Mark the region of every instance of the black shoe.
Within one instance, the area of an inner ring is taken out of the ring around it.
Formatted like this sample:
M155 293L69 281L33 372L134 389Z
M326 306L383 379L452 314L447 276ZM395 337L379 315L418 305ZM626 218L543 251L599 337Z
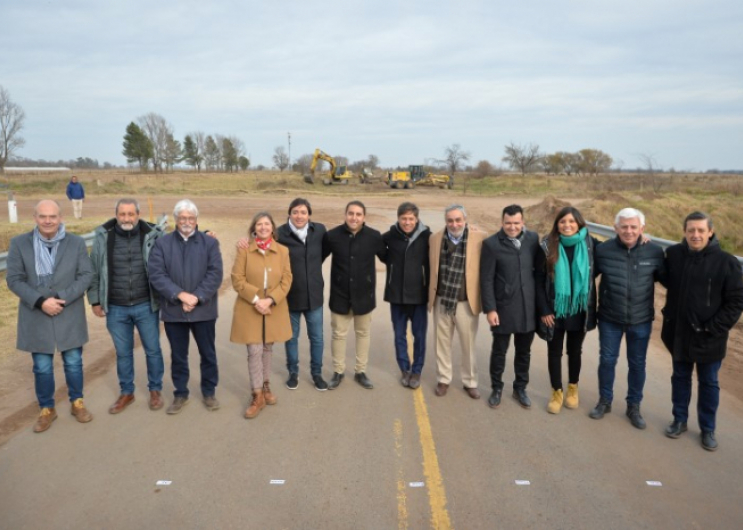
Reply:
M646 422L642 417L640 413L640 404L628 404L626 414L630 421L633 426L639 429L646 429Z
M314 384L316 390L321 391L325 391L329 389L328 385L324 380L321 375L314 375L312 377Z
M494 389L488 399L488 405L492 408L498 408L501 402L502 389Z
M715 438L715 433L712 431L708 432L703 432L701 439L702 447L709 451L716 451L718 447L718 444Z
M337 388L341 383L344 377L344 374L338 373L334 373L332 378L330 382L328 384L328 390L332 390Z
M513 398L517 400L522 407L527 409L531 407L531 401L527 394L525 388L513 389Z
M665 432L666 436L674 439L679 438L682 433L687 431L687 423L674 420L666 427Z
M372 383L363 371L354 375L354 380L366 389L373 389L374 387Z
M602 419L606 413L611 413L611 403L603 398L600 399L596 406L591 411L588 416L593 419Z
M401 377L400 382L403 387L410 387L410 382L411 374L412 373L403 371Z
M291 373L289 378L286 383L286 387L291 390L293 390L297 389L298 385L298 374Z

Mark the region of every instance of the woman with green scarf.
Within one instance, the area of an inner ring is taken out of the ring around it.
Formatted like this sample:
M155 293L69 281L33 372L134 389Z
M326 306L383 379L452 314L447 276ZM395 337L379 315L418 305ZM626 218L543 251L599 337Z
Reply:
M551 231L541 242L542 253L538 254L535 264L537 289L537 306L541 318L540 335L548 341L548 367L553 393L547 409L551 414L558 414L563 406L574 409L579 405L578 383L581 366L582 345L587 331L596 328L596 297L594 280L593 249L597 242L588 232L585 221L579 211L572 207L565 207L558 212ZM568 392L563 396L562 371L562 355L564 342L568 358Z

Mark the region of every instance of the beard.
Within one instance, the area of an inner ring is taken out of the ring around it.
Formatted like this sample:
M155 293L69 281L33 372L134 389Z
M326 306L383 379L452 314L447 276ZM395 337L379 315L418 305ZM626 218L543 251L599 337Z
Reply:
M119 223L119 227L123 230L126 231L132 231L135 225L132 223Z

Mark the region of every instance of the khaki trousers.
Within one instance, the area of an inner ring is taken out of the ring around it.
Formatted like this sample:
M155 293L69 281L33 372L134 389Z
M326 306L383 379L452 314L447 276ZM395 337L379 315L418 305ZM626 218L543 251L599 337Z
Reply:
M74 218L78 219L82 219L82 215L83 201L82 199L71 199L72 204L73 208L73 212Z
M331 312L331 322L332 338L331 345L332 359L335 373L343 374L345 370L346 340L350 324L353 320L354 329L356 340L356 362L354 371L358 374L366 371L368 362L368 357L370 345L371 312L364 315L354 315L352 311L347 314L340 314Z
M455 315L447 315L442 307L440 298L437 297L434 304L433 315L435 333L434 350L437 362L437 379L438 383L450 384L453 378L452 363L452 350L453 334L456 329L462 351L461 356L461 376L464 387L476 388L478 384L476 361L475 340L478 327L479 315L473 314L467 301L458 302Z

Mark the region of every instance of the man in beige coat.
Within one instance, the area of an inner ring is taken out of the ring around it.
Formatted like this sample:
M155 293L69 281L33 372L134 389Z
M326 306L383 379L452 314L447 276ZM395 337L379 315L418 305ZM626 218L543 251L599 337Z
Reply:
M479 316L481 311L479 266L482 243L487 234L473 229L467 224L466 209L460 205L451 205L445 209L446 228L433 235L430 240L429 250L431 277L429 292L429 311L433 309L433 320L435 332L434 348L437 364L437 386L435 391L437 396L445 396L453 378L452 371L451 348L455 329L462 348L461 375L464 389L471 398L479 400L475 345Z

